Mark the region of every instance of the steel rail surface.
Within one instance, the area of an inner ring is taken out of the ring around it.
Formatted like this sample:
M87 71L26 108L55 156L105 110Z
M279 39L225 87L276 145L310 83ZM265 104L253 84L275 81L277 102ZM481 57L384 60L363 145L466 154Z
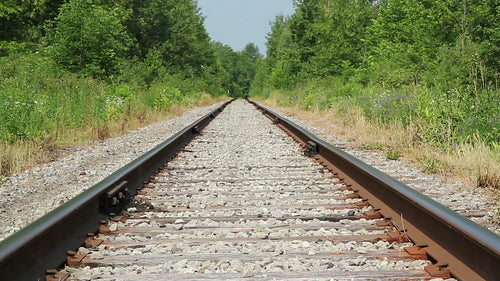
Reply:
M259 110L276 124L294 137L304 146L313 145L317 159L329 168L348 184L364 198L375 208L380 210L383 216L392 220L399 230L404 230L411 240L425 249L426 253L436 261L438 266L447 267L453 276L461 280L500 280L500 236L461 216L446 207L418 192L413 189L341 150L321 140L306 130L258 103L251 101Z
M126 201L136 194L139 188L166 163L170 160L217 115L232 101L228 101L169 138L164 142L120 169L92 187L15 234L0 242L0 280L11 280L22 281L45 280L45 271L63 265L66 259L66 250L76 249L84 243L87 233L95 233L99 227L100 220L107 219L111 212L118 212L126 205Z

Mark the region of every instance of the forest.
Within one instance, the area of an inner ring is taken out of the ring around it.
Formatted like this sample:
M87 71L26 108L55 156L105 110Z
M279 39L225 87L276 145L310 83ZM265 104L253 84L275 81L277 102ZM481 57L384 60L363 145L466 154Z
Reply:
M296 0L296 13L290 17L276 16L267 39L267 56L254 81L253 95L268 96L272 90L281 89L281 105L298 104L304 108L317 107L321 109L335 108L340 111L355 107L359 108L367 119L377 123L385 124L397 122L405 126L416 124L419 128L418 137L428 142L443 146L480 140L498 149L500 141L500 96L498 90L500 75L500 0L389 0L373 1L351 0Z
M26 1L8 0L0 3L0 176L9 174L25 162L44 161L36 158L60 147L90 143L157 120L180 107L210 99L224 98L224 96L242 97L248 93L258 62L263 59L257 47L250 42L243 51L235 51L222 43L211 41L203 24L204 19L195 0L31 0Z
M352 116L389 131L395 128L408 131L408 146L423 143L454 154L463 144L486 146L496 160L500 154L500 96L498 88L500 78L500 0L294 0L295 12L292 16L277 15L270 25L265 56L252 42L241 51L235 51L223 43L211 40L203 25L204 18L194 0L33 0L23 1L7 0L0 3L0 147L0 174L10 174L18 161L34 155L35 150L46 151L59 146L71 145L79 139L103 139L119 131L124 132L135 123L144 123L176 108L210 98L245 97L276 101L277 105L322 113L333 112L348 121ZM23 154L15 147L25 147Z

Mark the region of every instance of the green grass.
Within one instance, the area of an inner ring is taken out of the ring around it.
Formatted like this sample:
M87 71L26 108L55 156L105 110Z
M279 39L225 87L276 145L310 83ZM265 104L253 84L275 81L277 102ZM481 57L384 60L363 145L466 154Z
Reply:
M133 81L123 82L118 79L105 81L89 77L78 76L58 68L52 60L39 54L23 53L0 58L0 131L0 176L8 174L29 163L44 162L36 154L54 146L79 145L108 137L119 131L123 132L130 127L130 123L144 122L156 115L166 115L171 109L189 105L207 98L206 94L198 90L201 82L195 79L185 80L178 77L166 75L151 82L149 87Z
M135 112L146 111L168 111L172 105L186 105L200 99L200 94L194 90L187 92L180 88L178 78L165 77L160 81L154 82L150 87L130 86L124 83L117 83L86 77L82 77L59 70L51 60L36 54L23 54L0 58L0 83L2 87L0 91L0 142L15 142L19 140L30 140L40 142L50 141L56 139L62 131L69 129L80 129L86 127L103 128Z
M414 86L404 86L394 89L387 89L377 86L364 86L353 81L348 81L339 77L317 80L312 80L294 90L282 91L284 98L280 100L280 106L297 106L301 109L323 111L334 110L340 115L348 114L352 108L360 108L369 121L382 127L391 124L398 124L404 127L415 126L419 128L419 132L415 137L423 141L445 149L449 146L465 143L483 142L492 147L498 146L500 142L500 95L499 91L484 90L477 94L469 87L456 88L445 90L429 87L424 85Z
M475 93L472 88L465 85L448 90L424 85L412 86L401 86L397 88L389 89L374 85L362 85L337 76L325 79L309 81L294 90L266 90L261 98L266 99L270 104L295 108L298 112L303 111L310 112L312 118L325 118L331 120L343 129L336 132L356 141L362 148L383 151L388 159L398 159L404 153L405 158L416 163L426 172L447 175L451 173L457 174L463 179L473 179L478 187L500 188L500 168L498 164L500 159L500 91L484 90Z
M388 149L390 150L386 151L386 158L389 160L398 160L400 158L401 154L401 152L399 150L395 149Z

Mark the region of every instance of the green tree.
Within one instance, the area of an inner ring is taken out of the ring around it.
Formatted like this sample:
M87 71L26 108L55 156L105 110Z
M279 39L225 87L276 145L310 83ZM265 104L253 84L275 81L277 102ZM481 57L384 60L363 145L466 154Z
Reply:
M258 47L253 43L248 43L245 47L242 53L249 58L254 62L255 62L260 59L262 59L262 56Z
M478 63L483 65L484 69L483 80L490 79L493 87L497 92L500 75L500 0L463 0L463 4L465 7L465 18L467 31L465 33L470 36L470 40L478 44L476 51L479 53L481 61ZM484 81L485 87L488 86L486 81Z
M235 54L231 47L220 42L213 42L212 44L214 48L217 59L222 69L219 74L219 78L222 86L226 94L230 94L230 93L234 92L232 81L232 74L234 71L234 67L233 62L235 59Z
M0 2L0 41L7 41L28 42L37 43L45 34L45 29L48 22L56 17L61 6L67 0L32 0L22 1L6 0Z
M22 37L23 32L22 28L23 24L22 16L23 8L17 1L12 0L0 1L0 41L9 41L17 39Z
M439 1L427 0L418 1L414 0L384 0L377 5L378 13L373 25L369 27L369 31L373 35L370 39L371 47L371 62L375 80L391 85L410 84L419 84L422 79L422 75L428 68L431 62L437 59L440 48L445 45L455 44L458 34L458 25L461 12L459 2L452 0Z
M246 45L243 51L239 52L235 52L232 48L219 42L212 43L215 48L217 57L223 69L221 73L222 83L223 87L231 97L243 97L247 96L250 90L250 87L257 70L257 66L260 62L262 57L256 45L252 43Z
M308 47L313 50L313 55L310 57L311 71L317 75L323 76L332 75L339 75L347 71L351 68L357 68L364 62L367 57L367 27L371 25L371 21L373 17L372 6L371 1L361 0L347 0L337 1L319 0L314 2L319 10L309 32L314 34L310 36L315 38L316 44Z
M292 87L297 82L296 79L300 71L304 64L300 59L300 48L292 36L291 22L297 15L293 15L291 18L287 18L282 15L278 15L272 23L271 21L271 30L268 34L266 43L267 49L267 55L265 63L261 64L264 69L258 72L262 73L258 76L262 77L264 72L266 77L267 76L265 84L277 88L285 88Z
M174 73L178 72L183 73L187 76L194 76L201 75L207 67L213 66L216 62L214 50L210 43L210 39L203 25L204 20L200 13L195 1L191 0L132 0L129 6L133 12L127 25L130 32L137 42L137 47L134 52L140 57L145 58L150 51L158 52L161 55L164 66L169 72Z
M51 39L52 47L51 56L62 66L72 71L95 76L105 76L113 73L117 71L119 61L125 54L131 43L125 27L121 22L121 16L125 13L120 6L112 8L107 6L97 4L84 0L72 0L62 6L59 16L56 19L56 24L53 35Z
M270 67L270 84L276 87L290 87L298 81L308 77L324 77L330 75L342 75L347 69L358 68L367 58L367 26L371 25L373 14L373 1L351 0L334 1L322 0L298 0L294 2L297 9L295 14L288 18L277 17L271 25L271 32L268 37L267 45L268 49L266 66Z

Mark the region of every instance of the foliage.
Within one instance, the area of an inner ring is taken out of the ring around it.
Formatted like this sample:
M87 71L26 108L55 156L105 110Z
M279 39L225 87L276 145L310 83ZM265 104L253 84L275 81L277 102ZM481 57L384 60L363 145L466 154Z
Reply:
M271 31L268 35L267 40L267 56L263 71L265 76L267 76L266 81L269 85L275 88L290 88L296 83L296 79L300 71L300 63L297 43L292 40L292 35L290 19L288 19L281 15L279 15L271 25Z
M68 75L58 68L52 60L36 54L27 55L23 54L0 58L0 82L2 86L0 93L0 141L14 142L18 139L39 140L47 140L56 135L58 129L71 127L75 128L91 122L99 122L105 119L105 111L101 111L104 105L104 84L96 80L84 78L78 78L73 75Z
M132 16L127 21L128 29L137 43L136 49L130 50L142 58L146 58L150 52L154 52L159 55L165 68L171 73L183 73L189 77L200 75L203 73L205 68L212 66L216 63L214 51L210 43L210 39L203 25L203 20L196 5L195 1L189 0L131 0L129 6L132 11Z
M251 84L256 74L257 66L261 63L262 57L257 46L252 43L246 45L243 51L237 52L233 51L230 47L219 42L214 42L213 45L216 51L216 55L222 67L221 78L222 86L228 94L233 97L243 97L247 96L250 90Z
M389 149L386 153L386 158L389 160L398 160L400 158L401 154L402 153L398 150L394 149Z
M265 60L257 71L258 82L250 93L267 97L272 90L279 90L286 94L281 103L297 105L304 109L323 110L333 109L341 113L348 108L360 108L368 120L381 126L394 123L418 128L417 139L444 147L465 142L471 143L486 142L492 147L500 141L498 114L500 110L498 84L500 75L499 28L500 5L498 0L467 1L403 0L362 1L355 0L329 1L296 0L296 13L287 18L279 15L272 24L267 39L268 52Z
M66 0L31 0L23 1L5 0L0 2L0 30L3 30L0 34L0 41L13 42L25 42L34 43L41 39L45 34L46 30L45 29L48 22L57 16L60 7Z
M30 0L26 1L5 1L0 4L0 26L4 32L0 33L0 55L5 56L21 51L33 50L49 54L61 66L72 72L106 79L130 73L127 68L139 64L147 73L141 76L142 81L135 81L147 87L156 79L165 74L174 75L180 74L189 79L202 77L211 91L217 92L221 91L218 75L220 70L210 39L203 25L203 19L194 0L173 1L153 0L142 1L134 0L76 0L72 1L62 0ZM136 80L131 76L125 78Z
M149 89L134 87L122 83L114 84L87 77L81 77L71 74L57 67L56 63L49 58L36 54L21 54L0 58L0 83L2 87L0 91L0 143L8 142L13 143L19 140L29 140L43 143L57 139L59 134L67 130L73 129L77 130L89 127L100 128L123 118L128 118L132 111L167 111L174 104L185 106L198 100L202 97L191 82L178 77L167 77L154 83Z
M0 3L0 115L0 177L42 160L43 150L51 150L60 145L77 145L106 137L157 119L171 111L209 97L228 93L235 97L242 97L246 95L262 57L254 44L250 44L242 51L238 52L225 48L218 48L220 52L216 55L217 44L212 44L203 25L203 19L195 0L34 0L19 1L7 0Z
M119 8L109 8L104 5L100 5L84 0L73 0L63 5L59 15L56 20L56 25L51 41L52 45L51 54L55 61L69 70L98 77L109 75L117 71L119 59L122 58L129 45L131 42L128 36L125 28L122 24L119 16L124 13Z

